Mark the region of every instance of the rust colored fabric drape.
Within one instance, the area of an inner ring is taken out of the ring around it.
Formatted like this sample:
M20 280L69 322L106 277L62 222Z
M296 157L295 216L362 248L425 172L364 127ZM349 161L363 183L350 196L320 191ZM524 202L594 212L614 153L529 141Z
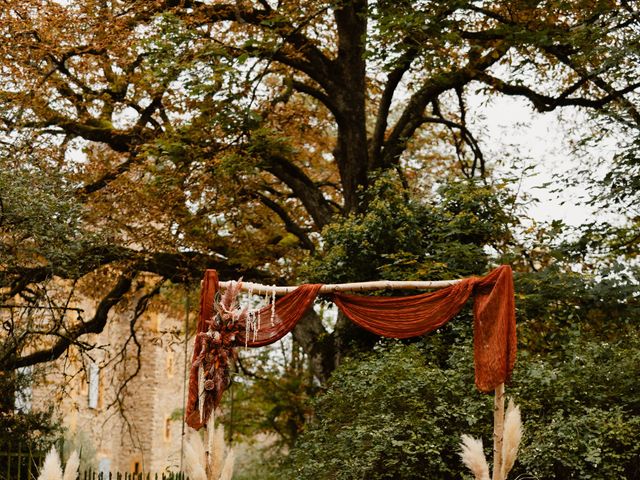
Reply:
M514 292L511 267L504 264L483 277L473 277L434 292L402 297L376 297L335 293L331 297L336 304L354 323L378 335L395 338L407 338L425 334L442 326L456 315L473 294L474 298L474 358L476 387L483 392L489 392L509 380L515 363L516 340ZM204 391L204 399L199 399L199 362L208 355L220 355L223 361L209 358L209 363L226 365L232 354L232 347L242 346L259 347L275 342L291 331L311 306L322 285L316 284L303 285L275 302L275 317L269 305L260 311L260 329L247 335L247 327L243 320L225 328L225 347L206 352L207 342L212 343L203 335L216 336L210 328L214 314L214 298L219 286L216 271L207 270L202 287L200 313L191 369L187 407L187 423L194 428L200 428L209 416L211 410L218 406L222 392L228 383L228 371L224 371L218 386L211 392Z
M378 335L393 338L410 338L428 333L444 325L454 317L473 294L475 298L474 309L474 348L475 378L476 386L480 391L489 392L509 379L515 363L516 343L514 295L511 267L505 265L497 268L485 277L473 277L434 292L404 297L372 297L335 293L332 298L344 314L361 327Z
M194 428L198 429L202 427L202 423L200 418L199 399L199 377L198 372L199 366L195 360L202 354L203 348L203 344L202 337L196 334L205 332L207 329L206 320L211 319L213 315L215 296L219 288L219 282L216 270L206 270L204 278L201 287L199 316L194 343L194 348L190 370L189 384L185 416L187 424Z
M446 323L460 311L472 293L473 287L473 279L468 279L434 292L404 297L370 297L359 295L350 295L339 293L333 294L333 300L343 313L352 321L363 328L381 336L400 339L418 336L433 331Z
M502 383L506 383L510 379L515 364L517 345L515 314L515 299L512 272L510 266L501 266L484 277L476 279L474 289L474 348L475 380L477 388L485 393L493 390Z
M186 414L186 423L197 430L205 425L211 413L219 404L221 396L228 382L228 371L218 372L219 382L211 392L204 388L204 393L200 399L200 378L199 371L203 362L198 360L201 356L205 357L205 363L212 363L221 370L226 368L227 362L234 354L224 344L214 352L205 352L206 343L203 339L215 314L214 301L219 289L219 280L215 270L207 270L201 287L200 310L190 372ZM232 326L230 347L255 347L266 346L279 340L292 330L300 319L312 305L322 284L307 284L301 286L294 291L278 299L275 303L275 315L272 315L272 306L266 306L258 312L260 327L256 332L250 331L248 337L246 322L240 321ZM206 358L207 354L224 358Z
M271 306L266 306L257 313L260 317L260 327L254 336L250 331L247 339L246 337L246 326L242 323L245 329L238 332L236 344L240 346L259 347L268 345L277 341L293 330L296 324L312 305L322 284L307 284L302 285L292 292L282 297L276 301L274 322L271 324L272 317Z

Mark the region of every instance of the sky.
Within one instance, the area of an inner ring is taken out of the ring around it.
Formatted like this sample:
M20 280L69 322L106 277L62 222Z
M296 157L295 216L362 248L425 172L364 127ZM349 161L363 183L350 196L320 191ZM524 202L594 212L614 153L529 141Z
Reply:
M611 138L600 139L598 148L589 150L587 159L578 157L573 151L571 141L589 133L585 114L576 109L566 109L542 114L535 112L530 103L524 99L502 96L493 98L487 102L486 98L476 98L475 103L488 102L482 107L483 117L476 121L476 128L482 129L485 149L485 157L489 159L504 158L504 164L497 168L507 174L509 165L520 171L527 166L534 166L522 178L520 191L538 199L538 203L530 204L528 214L537 221L563 220L568 225L577 226L602 216L599 212L586 205L580 204L580 197L584 195L589 181L603 175L607 164L615 153L615 140ZM598 166L593 174L575 187L567 188L561 180L566 174L581 168L584 160ZM552 191L561 188L561 193ZM574 127L572 132L569 125Z

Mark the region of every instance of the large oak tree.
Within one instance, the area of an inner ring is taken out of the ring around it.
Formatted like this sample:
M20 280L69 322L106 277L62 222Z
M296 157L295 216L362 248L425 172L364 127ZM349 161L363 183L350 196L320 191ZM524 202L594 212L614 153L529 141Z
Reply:
M404 184L417 189L451 166L463 177L485 177L490 169L469 120L468 95L501 94L526 98L539 113L567 106L598 108L608 105L633 122L640 119L631 95L639 85L634 60L625 45L637 36L639 10L626 0L510 1L449 0L445 1L220 1L3 0L0 15L0 123L1 135L0 208L0 298L6 303L66 305L75 290L99 295L95 316L82 322L59 314L45 331L12 324L0 351L1 369L12 369L57 358L87 334L102 331L115 304L154 292L157 281L192 282L207 268L217 268L225 279L240 276L271 281L290 279L302 257L318 248L321 230L337 218L368 211L366 190L374 172L393 171ZM313 359L321 379L331 371L339 342L312 313L295 331L296 338ZM140 291L140 281L152 284Z

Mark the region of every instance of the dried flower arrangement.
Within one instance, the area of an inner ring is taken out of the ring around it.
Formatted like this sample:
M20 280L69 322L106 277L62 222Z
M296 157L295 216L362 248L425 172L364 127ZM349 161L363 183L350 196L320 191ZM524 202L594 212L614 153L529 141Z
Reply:
M207 425L207 442L206 447L203 443L201 437L196 430L189 429L185 445L185 469L188 476L191 480L231 480L233 473L235 458L233 450L226 447L224 440L224 429L222 425L216 427L214 423L214 415L212 415Z
M200 421L203 425L208 420L206 412L210 412L220 404L222 395L228 386L230 365L236 354L235 348L244 337L244 344L253 336L254 340L261 326L261 321L265 308L252 308L240 305L240 294L242 287L242 280L232 282L221 297L213 300L213 316L205 319L206 329L195 335L199 353L192 361L192 370L197 369L200 379L199 384L201 389L198 395L201 401ZM275 295L270 308L272 325L275 319Z
M77 451L73 451L70 456L63 471L59 456L54 446L46 456L37 480L76 480L80 464L80 460Z
M517 455L522 436L522 425L520 409L511 399L505 414L500 465L494 465L494 480L505 480L514 465ZM464 464L473 473L475 480L490 480L489 469L488 464L483 449L482 439L475 439L468 435L462 435L461 450L460 455Z

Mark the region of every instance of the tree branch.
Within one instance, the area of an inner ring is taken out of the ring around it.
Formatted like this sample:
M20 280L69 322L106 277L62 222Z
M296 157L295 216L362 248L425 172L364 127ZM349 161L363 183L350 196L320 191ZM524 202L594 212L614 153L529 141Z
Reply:
M620 90L616 90L610 89L610 93L598 99L592 99L581 97L569 97L569 94L577 89L575 85L570 87L566 91L555 97L539 93L532 89L523 85L515 85L509 84L498 78L483 72L477 75L477 79L483 82L498 91L507 95L514 96L523 96L529 99L539 112L547 112L563 106L579 106L593 108L600 108L607 104L640 87L640 82L635 82Z
M564 64L573 70L584 79L588 78L599 88L610 95L616 95L617 91L607 82L595 74L591 74L583 67L575 63L563 49L555 46L545 48L545 50L549 53L553 55ZM624 92L615 98L610 99L613 100L618 100L627 111L636 124L636 125L640 125L640 112L631 101L624 97ZM635 89L634 87L630 91Z
M121 175L127 172L133 166L138 163L139 159L138 155L130 154L128 159L118 165L116 168L105 174L98 179L77 189L76 193L79 197L83 197L89 195L106 187L110 183L115 180Z
M217 23L227 21L239 23L247 23L273 32L279 35L284 42L294 48L296 55L291 56L284 53L281 45L275 50L270 51L263 49L247 49L249 53L257 54L262 58L276 60L303 72L326 89L332 82L331 74L332 62L311 40L302 33L301 29L313 19L325 11L328 7L324 8L305 19L297 27L276 10L270 9L259 10L240 3L235 4L200 4L197 9L197 13L204 15L208 23Z
M473 177L478 162L480 163L481 175L482 177L484 174L484 157L477 141L473 135L468 129L465 124L456 122L440 117L432 117L426 116L422 118L424 123L432 123L444 125L450 129L455 129L460 130L462 137L465 142L471 149L474 155L474 163L471 169L471 173L467 176ZM463 171L465 171L465 167L463 167Z
M381 166L381 152L388 123L388 117L393 97L396 90L403 76L407 72L418 53L417 47L410 47L399 59L396 67L388 74L386 83L381 97L372 138L371 147L369 157L371 168L377 168Z
M121 275L112 290L102 299L97 308L94 316L90 321L81 323L67 330L65 336L60 336L56 342L50 347L39 350L27 355L18 357L13 357L20 345L14 345L14 347L4 354L0 362L0 370L6 371L40 363L53 361L58 358L66 351L69 346L81 336L90 333L101 333L107 322L109 312L112 307L119 302L130 289L133 280L138 272L134 270Z
M152 273L177 283L184 283L200 277L202 271L208 268L214 268L230 278L237 278L241 276L266 279L270 277L268 273L255 268L246 268L227 260L224 254L208 254L196 252L146 252L114 246L93 246L80 251L66 262L66 265L55 264L33 267L23 267L4 270L0 276L0 288L10 289L2 298L10 298L21 293L31 285L39 283L54 277L65 279L75 279L80 278L101 267L122 262L135 262L137 271Z
M341 113L334 101L327 95L323 92L316 88L303 82L297 80L293 80L292 83L293 88L299 92L306 94L319 101L331 112L336 120L341 119Z
M461 87L470 81L477 78L481 73L499 60L508 51L509 47L506 43L500 42L496 47L486 54L472 59L462 68L433 77L428 79L419 90L414 93L409 100L406 107L390 134L383 148L381 165L386 167L395 164L405 149L408 140L412 137L416 130L423 122L423 114L425 107L445 91Z
M300 241L303 247L311 252L315 252L315 246L311 241L305 231L296 223L292 219L284 208L268 197L257 191L256 195L262 203L278 215L283 222L287 231L296 236Z
M307 175L297 166L283 157L277 155L273 155L265 159L265 169L282 181L290 188L301 202L318 227L320 229L329 223L334 213L329 203L324 197L321 191Z

